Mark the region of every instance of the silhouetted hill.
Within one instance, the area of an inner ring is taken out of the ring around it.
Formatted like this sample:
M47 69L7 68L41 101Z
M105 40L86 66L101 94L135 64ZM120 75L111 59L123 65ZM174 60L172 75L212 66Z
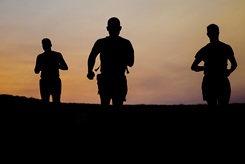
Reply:
M45 107L42 103L41 100L22 96L4 95L0 95L1 111L3 117L7 118L7 122L14 124L46 124L54 124L61 125L59 124L70 125L68 124L85 125L92 124L96 122L103 123L109 122L126 123L140 123L144 124L148 123L175 124L179 123L184 124L189 122L203 123L209 120L210 122L217 120L221 121L238 120L245 115L245 104L230 104L227 109L208 109L208 105L124 105L123 109L119 110L114 109L102 110L99 104L64 103L57 105L51 103Z
M245 104L231 104L227 110L221 110L208 109L206 105L125 105L123 109L119 110L110 109L106 110L101 110L99 104L62 103L58 106L51 103L47 106L43 105L40 100L32 98L27 98L22 96L0 95L1 110L1 139L7 143L6 148L14 149L19 148L19 151L15 154L23 153L23 148L28 148L28 153L36 153L40 148L53 154L52 150L65 152L84 148L86 143L90 149L93 144L97 149L99 144L103 150L110 144L116 146L116 150L123 148L128 149L135 145L138 150L146 146L151 147L148 151L157 147L157 151L164 148L176 154L179 150L179 155L188 154L187 149L192 148L192 157L195 152L195 154L206 158L206 150L215 154L217 149L213 149L214 146L218 147L218 151L228 152L228 147L235 149L234 145L240 145L244 139L243 129L245 128L244 110ZM75 149L72 146L76 147L79 142L79 146ZM70 149L64 149L66 145ZM40 157L44 158L42 152ZM49 148L53 145L53 149Z

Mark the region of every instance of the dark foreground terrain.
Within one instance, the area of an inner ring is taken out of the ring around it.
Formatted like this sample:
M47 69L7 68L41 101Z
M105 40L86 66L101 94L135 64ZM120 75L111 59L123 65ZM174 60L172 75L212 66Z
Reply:
M127 157L139 159L144 161L148 156L153 154L153 158L149 158L150 162L158 157L158 160L165 161L168 159L172 161L196 161L193 163L199 163L205 161L207 163L225 161L229 159L232 163L240 157L244 158L244 152L245 108L245 104L230 104L227 109L210 109L205 105L126 105L120 110L112 109L104 110L100 109L100 105L92 104L63 103L58 106L51 104L44 107L40 100L18 96L6 95L0 95L1 110L1 146L3 151L11 157L5 156L9 160L15 160L17 156L25 160L30 160L35 156L35 160L48 159L50 157L61 160L69 154L74 155L79 152L78 157L81 162L87 156L83 153L93 154L106 154L109 160L116 155L121 157L116 159L122 161ZM101 160L97 155L88 160L99 159ZM70 163L73 158L67 158Z
M102 110L99 104L89 104L67 103L63 103L59 105L55 105L51 103L46 106L42 104L40 100L32 98L28 98L20 96L4 95L0 95L1 111L1 115L5 121L5 124L18 126L23 125L27 126L38 125L58 125L62 126L77 125L81 126L109 124L113 125L116 124L157 124L162 126L185 125L194 126L200 124L209 124L213 123L228 124L240 123L242 125L244 122L245 104L231 104L225 109L209 109L207 105L125 105L121 110L114 109Z

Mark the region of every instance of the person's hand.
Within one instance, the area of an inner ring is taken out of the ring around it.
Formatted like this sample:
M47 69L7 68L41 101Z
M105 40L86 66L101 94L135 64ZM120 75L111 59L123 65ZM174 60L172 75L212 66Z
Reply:
M95 75L93 71L92 72L88 72L87 77L89 80L93 80L93 79Z

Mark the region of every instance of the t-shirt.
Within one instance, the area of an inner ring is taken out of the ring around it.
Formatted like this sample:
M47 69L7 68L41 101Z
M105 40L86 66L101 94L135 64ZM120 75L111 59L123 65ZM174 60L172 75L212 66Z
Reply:
M205 68L204 73L206 76L217 77L222 77L226 76L228 63L228 59L235 55L234 54L232 47L222 42L218 42L216 43L210 43L205 46L198 51L195 57L205 62L204 63Z
M41 78L48 79L59 78L59 68L60 64L63 60L62 54L58 52L54 51L49 51L51 52L45 52L41 54L39 54L37 58L37 62L36 67L41 70Z
M100 53L101 67L101 73L104 74L117 75L124 74L128 64L133 63L134 57L134 51L131 42L128 40L119 36L118 37L112 38L113 37L108 37L102 38L97 40L93 48L98 52Z

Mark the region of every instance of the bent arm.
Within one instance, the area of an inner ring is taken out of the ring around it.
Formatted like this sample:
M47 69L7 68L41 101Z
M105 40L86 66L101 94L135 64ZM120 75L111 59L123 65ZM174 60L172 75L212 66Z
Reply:
M231 66L229 70L228 68L227 77L231 75L230 74L237 68L237 63L235 58L234 55L230 57L229 60L231 64Z
M95 63L95 61L96 57L95 59L96 54L93 52L91 52L89 56L87 64L88 64L88 72L93 72L94 65Z
M34 67L34 71L37 75L41 70L41 65L39 57L37 57L36 60L35 69Z
M95 47L97 46L94 46L91 51L89 55L87 63L88 65L88 70L87 77L88 79L93 80L93 79L95 75L93 71L94 66L96 58L99 53L99 50Z
M61 56L60 58L59 69L64 70L68 70L68 66L64 59L62 55Z
M88 69L88 73L94 72L93 71L93 69L95 64L96 58L99 53L98 44L98 42L96 42L93 47L89 55L87 63Z
M130 68L131 67L134 65L134 50L132 45L129 41L129 48L128 55L129 53L127 64Z
M204 71L205 67L203 66L199 66L199 65L202 60L197 58L196 57L191 66L191 70L195 71L196 72Z

